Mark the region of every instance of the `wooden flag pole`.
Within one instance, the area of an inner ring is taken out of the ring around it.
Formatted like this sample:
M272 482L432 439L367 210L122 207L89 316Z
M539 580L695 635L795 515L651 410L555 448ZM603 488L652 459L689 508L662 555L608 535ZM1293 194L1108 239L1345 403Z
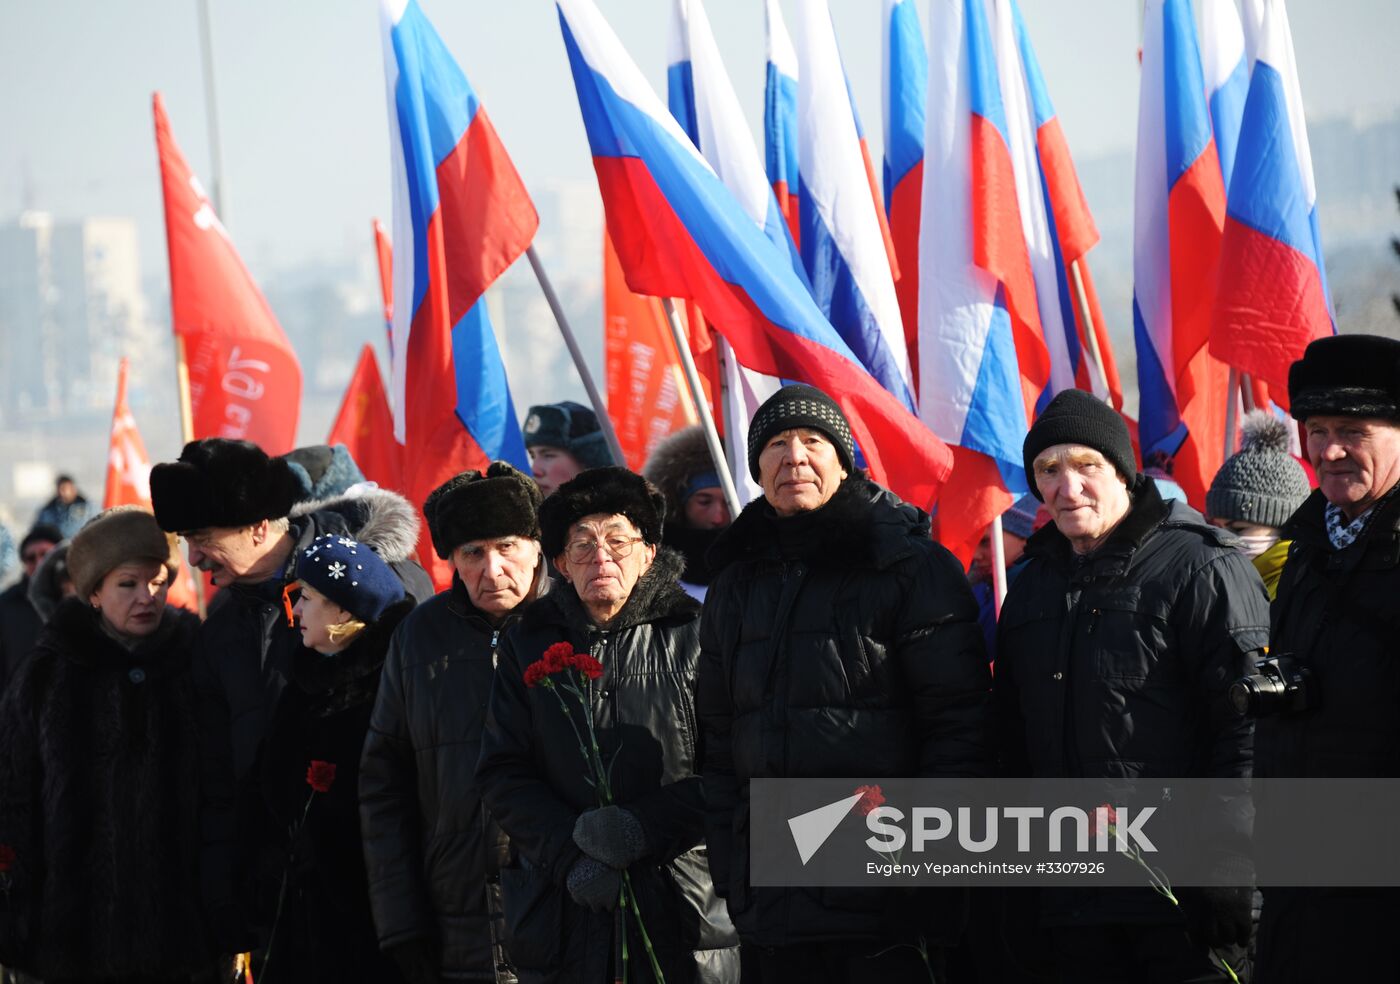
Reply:
M715 426L709 403L705 396L687 339L682 328L674 302L669 298L663 298L662 302L688 385L699 416L709 450L718 474L731 517L737 517L741 510L741 505L729 466Z
M1082 320L1085 327L1085 335L1092 359L1105 393L1111 393L1098 342L1096 326L1093 320L1080 268L1080 262L1077 258L1069 265Z
M175 340L177 387L183 443L187 444L195 440L191 392L184 336L177 332L174 336ZM201 620L207 616L207 609L203 571L196 570L191 572L195 590L198 613Z
M603 434L616 464L625 467L626 460L602 398L595 384L576 339L568 323L557 296L532 244L526 248L526 254L567 346L599 422Z

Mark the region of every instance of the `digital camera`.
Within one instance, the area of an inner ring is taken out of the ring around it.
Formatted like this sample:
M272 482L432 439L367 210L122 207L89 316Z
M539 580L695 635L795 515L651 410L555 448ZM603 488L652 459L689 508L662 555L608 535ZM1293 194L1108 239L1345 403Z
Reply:
M1276 713L1303 711L1315 706L1317 696L1312 672L1295 658L1286 654L1264 658L1256 663L1256 672L1231 684L1228 695L1231 704L1238 715L1257 717Z

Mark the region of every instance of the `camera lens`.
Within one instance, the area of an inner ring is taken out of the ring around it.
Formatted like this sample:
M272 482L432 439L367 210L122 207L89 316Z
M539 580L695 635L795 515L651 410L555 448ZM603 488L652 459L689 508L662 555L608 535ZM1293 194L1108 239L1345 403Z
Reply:
M1228 699L1236 714L1242 716L1248 716L1257 713L1256 709L1259 692L1254 677L1249 677L1238 681L1231 685L1228 692Z

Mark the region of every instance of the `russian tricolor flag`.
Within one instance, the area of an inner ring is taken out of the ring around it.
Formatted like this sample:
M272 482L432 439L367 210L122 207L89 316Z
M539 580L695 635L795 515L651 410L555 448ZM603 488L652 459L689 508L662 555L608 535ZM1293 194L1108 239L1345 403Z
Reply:
M863 364L880 383L913 411L915 407L911 372L890 257L882 232L883 210L877 201L858 192L870 184L868 158L844 73L826 0L802 0L798 7L797 46L800 71L798 125L802 179L800 209L802 255L819 308Z
M1144 465L1163 459L1175 462L1173 475L1194 505L1202 508L1205 490L1221 462L1228 373L1206 350L1225 206L1223 180L1215 146L1194 25L1189 0L1148 0L1145 10L1135 188L1134 272L1134 322L1140 398L1139 435Z
M797 127L798 71L797 56L782 16L779 0L765 0L765 19L767 58L766 68L764 124L766 173L781 211L788 223L794 242L800 243L798 203L800 193Z
M912 503L928 507L951 466L951 453L865 371L820 312L789 261L738 203L669 113L590 0L558 0L561 25L609 226L631 289L639 293L693 299L733 347L740 362L766 374L809 383L834 396L847 415L875 478Z
M1282 1L1266 0L1260 42L1244 108L1221 245L1219 282L1210 343L1211 354L1266 383L1275 402L1286 403L1288 368L1312 340L1335 333L1318 224L1317 199L1291 33Z
M938 504L939 538L965 561L988 524L1027 489L1020 450L1036 400L1049 380L1049 360L1040 327L1035 285L1021 223L1016 178L984 0L957 0L932 5L929 31L930 70L926 114L923 215L920 243L921 290L919 294L921 415L935 433L955 446L956 470Z
M393 399L396 437L404 446L404 491L417 504L450 476L500 458L529 467L504 368L483 300L484 291L528 246L539 224L535 208L474 91L415 0L382 0L382 19L394 196L393 239L399 246L393 269ZM425 536L419 547L426 567L435 559Z
M890 234L901 275L895 286L903 323L914 397L918 399L918 247L923 176L925 108L928 73L928 57L914 0L885 0L882 40L884 58L883 99L885 138L884 177L885 206Z
M1015 0L996 0L993 10L995 20L994 41L1018 181L1018 200L1036 282L1041 320L1051 358L1051 383L1042 401L1071 386L1089 391L1122 409L1122 390L1110 342L1085 257L1099 237L1023 18ZM1085 306L1092 324L1084 323Z
M1248 91L1251 65L1246 53L1245 37L1235 0L1202 0L1200 7L1201 19L1200 52L1212 127L1225 186L1229 187L1246 96Z

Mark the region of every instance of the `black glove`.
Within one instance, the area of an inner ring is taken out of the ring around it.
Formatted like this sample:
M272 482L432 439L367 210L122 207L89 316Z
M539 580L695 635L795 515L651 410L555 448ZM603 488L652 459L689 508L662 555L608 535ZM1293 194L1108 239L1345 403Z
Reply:
M583 812L576 822L573 833L574 842L587 855L613 868L624 869L642 857L646 851L645 833L640 822L633 813L615 804Z
M1179 895L1189 934L1195 942L1212 948L1233 945L1243 947L1248 945L1252 927L1252 889L1245 887L1207 887L1203 888L1182 889Z
M566 877L566 885L575 902L595 912L611 911L617 905L622 884L622 873L593 858L585 856L574 863Z
M385 952L397 966L407 984L440 984L439 946L436 940L431 938L419 938L406 941L387 948Z

